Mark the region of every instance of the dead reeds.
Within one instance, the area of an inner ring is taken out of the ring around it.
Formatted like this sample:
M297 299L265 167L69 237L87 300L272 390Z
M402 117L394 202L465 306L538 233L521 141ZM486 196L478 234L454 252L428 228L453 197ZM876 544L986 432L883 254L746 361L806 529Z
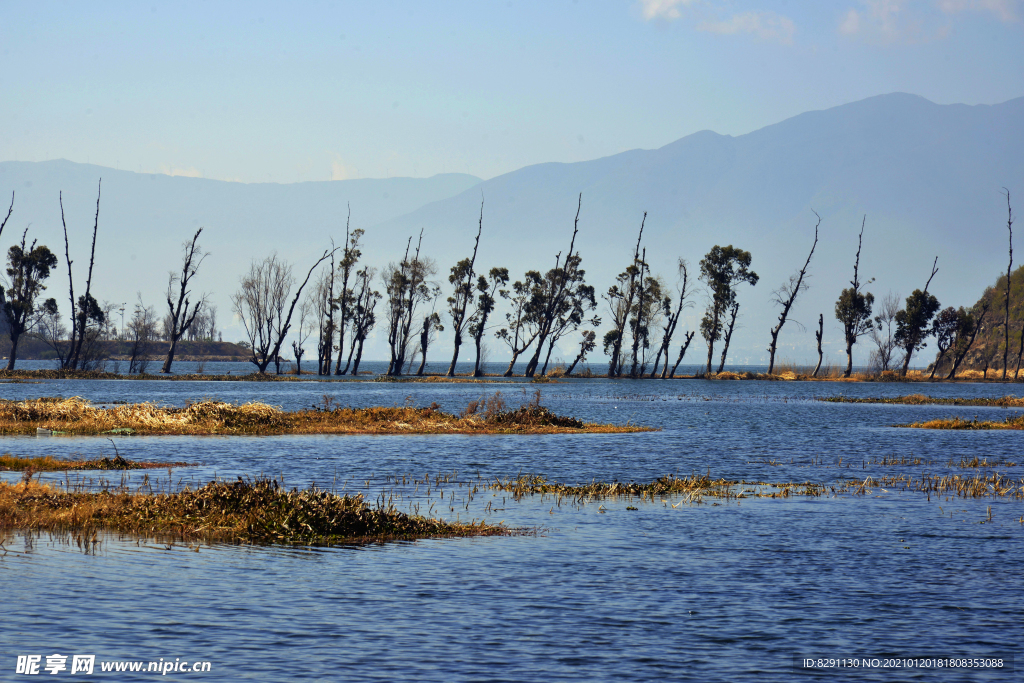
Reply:
M106 457L98 459L84 460L71 460L56 458L52 456L34 457L22 457L5 453L0 456L0 471L13 471L34 472L57 471L100 470L159 469L190 466L190 463L180 462L144 462L128 460L118 455L113 458Z
M271 543L317 545L439 537L488 536L517 533L502 525L450 522L405 514L382 502L371 508L360 495L339 495L317 488L287 490L271 479L239 480L232 482L212 482L195 490L185 489L176 493L160 494L122 490L95 492L66 492L33 482L10 484L0 482L0 529L69 533L88 537L102 530L184 541L259 544Z
M943 418L926 421L895 425L897 427L927 429L962 430L1024 430L1024 415L1014 415L1006 418L1002 421L980 420L976 417L969 419L959 417Z
M284 434L551 434L574 433L628 433L654 430L639 426L586 423L574 418L555 415L539 404L539 396L519 409L463 413L459 416L441 411L436 404L423 408L412 406L350 408L314 406L310 409L288 412L266 404L254 402L239 405L209 400L192 403L183 408L163 407L148 403L95 407L82 398L44 398L22 401L0 400L0 434L69 433L79 434L218 435L246 434L261 435Z

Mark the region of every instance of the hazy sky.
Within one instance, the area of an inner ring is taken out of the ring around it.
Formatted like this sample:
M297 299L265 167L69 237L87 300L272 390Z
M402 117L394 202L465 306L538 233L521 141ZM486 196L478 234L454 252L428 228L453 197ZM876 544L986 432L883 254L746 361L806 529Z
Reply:
M780 1L658 0L506 2L368 2L296 3L28 2L0 3L0 160L66 159L128 169L250 181L288 182L334 178L420 176L456 171L488 178L532 163L590 159L637 147L656 148L700 129L740 135L799 113L893 91L913 92L939 103L998 103L1024 94L1024 0L892 0Z

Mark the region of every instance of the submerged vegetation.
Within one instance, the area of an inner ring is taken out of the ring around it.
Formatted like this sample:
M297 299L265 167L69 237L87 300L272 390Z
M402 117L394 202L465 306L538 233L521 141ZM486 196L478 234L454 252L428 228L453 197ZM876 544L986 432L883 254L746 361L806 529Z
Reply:
M592 482L588 484L572 485L550 482L538 475L521 475L514 479L496 480L489 485L493 489L510 492L515 500L534 494L553 495L560 501L564 498L576 504L592 499L619 497L668 503L662 496L684 495L682 502L700 504L704 496L722 499L764 498L781 499L799 496L819 497L843 494L864 495L873 493L874 489L921 492L930 495L953 495L966 498L995 497L1024 498L1024 477L1014 478L998 473L969 476L953 475L909 477L903 474L889 476L839 480L832 484L808 482L750 482L711 478L710 474L678 478L672 475L660 478L650 483ZM963 467L976 467L989 465L981 462L964 463Z
M575 418L555 415L539 403L539 391L529 403L513 410L507 408L500 392L472 401L460 416L441 411L436 403L424 408L409 406L354 408L333 407L331 397L325 397L321 405L291 413L263 403L253 402L240 405L208 400L194 403L181 408L161 407L153 403L128 404L98 409L82 398L48 397L22 401L0 400L0 434L35 434L38 430L79 434L218 435L246 434L257 435L290 434L546 434L569 433L623 433L654 430L640 426L585 423Z
M1024 407L1024 397L1007 396L994 398L948 398L932 397L921 394L913 394L897 397L859 397L833 396L817 399L824 402L842 403L917 405L947 405L981 407L1002 407L1007 408Z
M185 541L263 544L268 543L324 545L437 537L504 535L516 532L502 525L450 522L405 514L380 500L373 508L359 495L339 495L317 488L286 490L274 480L263 478L247 481L240 478L234 482L212 482L197 489L167 494L137 491L66 492L34 482L11 484L0 482L0 530L18 529L76 534L88 538L103 530Z

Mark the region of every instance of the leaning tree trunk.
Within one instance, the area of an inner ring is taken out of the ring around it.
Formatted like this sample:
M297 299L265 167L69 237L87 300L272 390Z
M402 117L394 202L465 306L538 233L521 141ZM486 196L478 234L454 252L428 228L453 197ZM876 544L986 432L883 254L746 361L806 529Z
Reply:
M823 314L819 314L819 330L815 333L817 344L818 360L811 377L817 377L821 367L823 358L822 340L823 338Z
M669 379L674 378L677 369L683 359L690 344L695 335L694 330L686 334L685 341L680 350L677 360L673 366L671 372L668 376ZM666 356L666 370L668 361ZM662 377L665 378L664 371Z

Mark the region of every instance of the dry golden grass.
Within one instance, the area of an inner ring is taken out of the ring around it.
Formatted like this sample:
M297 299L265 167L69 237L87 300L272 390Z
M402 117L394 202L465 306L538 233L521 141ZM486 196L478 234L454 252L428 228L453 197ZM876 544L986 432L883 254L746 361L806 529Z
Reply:
M432 537L503 535L517 532L504 526L479 523L462 524L408 515L382 503L375 507L368 506L361 495L341 496L319 489L286 490L270 479L238 480L232 483L212 482L198 489L169 494L133 493L123 490L92 493L66 492L32 482L14 484L0 483L0 529L71 533L88 537L101 529L150 537L188 541L243 543L293 543L324 545Z
M44 398L22 401L0 400L0 434L32 434L41 429L79 434L123 433L181 435L284 434L526 434L619 433L653 431L649 428L630 425L593 424L555 415L542 406L532 403L515 410L484 415L472 413L457 416L440 411L435 404L429 407L388 407L317 409L286 412L272 406L255 402L238 405L214 401L201 401L182 408L163 408L151 403L120 405L108 408L96 408L80 397L66 398Z
M185 467L191 464L182 462L143 462L127 460L118 455L113 458L105 457L100 459L86 460L71 460L59 459L52 456L34 457L27 457L15 456L7 453L0 456L0 471L24 471L31 472L81 470L114 470L137 469L166 469L172 467Z
M970 420L958 417L938 419L894 426L900 427L930 429L965 430L1024 430L1024 415L1006 417L1005 421L982 421L975 418Z

